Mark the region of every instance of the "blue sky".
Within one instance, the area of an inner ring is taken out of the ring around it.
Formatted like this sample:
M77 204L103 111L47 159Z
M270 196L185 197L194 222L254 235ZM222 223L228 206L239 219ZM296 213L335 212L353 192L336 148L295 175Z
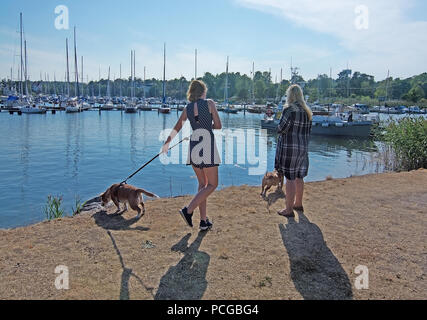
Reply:
M321 73L328 73L331 67L334 76L349 63L350 68L375 75L377 79L384 79L389 68L393 77L405 77L427 71L427 3L422 0L345 0L302 0L298 1L282 0L170 0L142 1L133 0L111 1L51 0L35 1L3 0L0 15L0 78L10 77L10 67L17 77L19 42L17 31L19 26L19 12L23 12L29 59L29 71L31 79L39 79L41 71L62 80L65 70L65 37L72 38L72 26L77 25L78 55L85 58L85 78L98 79L98 68L105 79L110 65L113 77L119 77L119 67L122 63L122 78L130 74L130 49L137 50L137 76L143 77L143 67L147 66L147 77L161 78L162 72L162 43L167 42L167 79L183 75L189 78L194 75L194 48L198 49L199 54L198 75L206 72L219 73L225 70L226 56L230 55L230 71L249 74L254 60L256 70L272 70L273 80L284 68L284 78L289 78L291 57L305 78L312 78ZM66 5L69 9L70 30L57 30L54 25L56 16L54 10L59 5ZM354 11L359 4L364 4L369 10L369 29L359 31L353 24L358 15Z

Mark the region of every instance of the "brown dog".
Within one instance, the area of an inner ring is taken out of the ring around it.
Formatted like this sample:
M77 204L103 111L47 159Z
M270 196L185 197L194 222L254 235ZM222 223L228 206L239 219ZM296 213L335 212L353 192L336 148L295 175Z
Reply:
M273 186L278 186L278 190L279 188L283 190L284 178L284 177L275 170L276 171L271 172L267 172L264 177L262 183L262 189L261 196L265 196L268 190Z
M134 210L138 212L137 218L141 218L141 213L142 211L142 216L145 215L145 208L144 204L143 193L149 197L154 197L158 198L158 196L143 189L134 187L130 185L124 184L115 184L106 190L106 192L101 196L102 202L102 206L106 206L110 201L113 201L117 208L117 212L121 211L120 210L120 203L125 203L125 211L129 210L128 209L128 204ZM141 204L142 210L140 207Z

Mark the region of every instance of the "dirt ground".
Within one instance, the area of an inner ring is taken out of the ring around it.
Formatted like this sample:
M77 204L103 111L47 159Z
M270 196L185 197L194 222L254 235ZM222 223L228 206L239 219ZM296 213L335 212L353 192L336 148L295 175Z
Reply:
M115 208L104 211L94 205L91 210L78 216L11 230L0 230L0 299L281 299L427 299L426 269L427 265L427 169L405 173L391 173L311 183L306 184L305 203L306 214L297 214L295 219L286 219L276 214L284 205L283 193L271 191L266 199L260 198L260 188L244 186L227 188L213 194L208 203L209 216L214 223L214 229L206 234L187 228L177 210L190 201L189 197L150 201L146 204L147 215L138 221L134 219L135 213L130 211L122 216L112 214ZM57 290L55 286L55 268L59 265L67 266L69 273L69 290ZM355 268L360 265L366 266L369 271L369 289L357 289ZM198 226L198 212L194 220Z

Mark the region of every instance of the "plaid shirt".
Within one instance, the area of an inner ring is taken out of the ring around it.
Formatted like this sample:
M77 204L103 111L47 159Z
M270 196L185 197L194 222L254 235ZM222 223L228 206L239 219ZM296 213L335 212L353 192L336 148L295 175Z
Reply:
M309 162L308 153L308 147L312 124L305 110L297 105L293 104L284 110L278 128L279 135L278 139L275 162L275 169L282 174L289 180L294 180L298 178L302 179L308 175Z

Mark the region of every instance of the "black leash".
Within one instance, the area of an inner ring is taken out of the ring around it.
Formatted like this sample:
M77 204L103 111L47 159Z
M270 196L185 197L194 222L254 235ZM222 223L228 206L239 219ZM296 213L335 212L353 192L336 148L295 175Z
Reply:
M131 179L133 177L143 169L160 156L163 152L161 152L154 157L135 172L123 181L120 185L127 184L127 181ZM170 150L181 144L181 143L190 139L190 137L189 137L182 139L182 140L167 150Z

